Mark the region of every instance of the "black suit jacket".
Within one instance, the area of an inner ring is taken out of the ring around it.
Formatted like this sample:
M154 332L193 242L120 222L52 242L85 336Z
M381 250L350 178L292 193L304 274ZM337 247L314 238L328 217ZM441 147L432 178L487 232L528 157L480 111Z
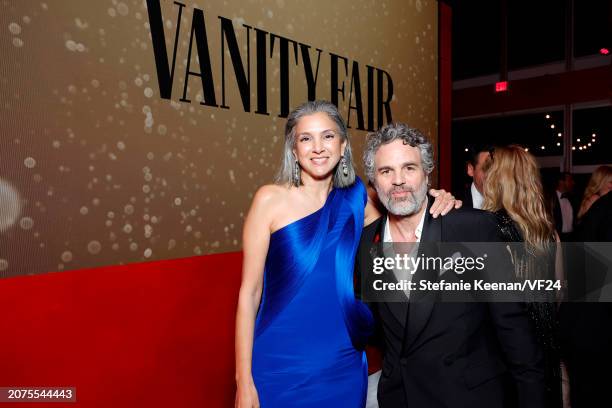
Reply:
M591 207L584 215L577 228L576 235L577 241L582 242L612 242L612 195L609 191L607 194L601 197L594 202Z
M559 235L562 231L562 225L563 221L562 218L562 214L560 205L560 201L555 190L550 193L550 195L548 199L550 204L549 205L553 218L555 228Z
M382 332L384 356L382 373L378 390L378 400L381 408L406 407L424 408L449 407L491 408L509 406L544 407L544 376L542 356L528 319L525 305L520 303L441 303L427 294L420 295L415 292L410 294L410 302L398 303L370 303ZM420 242L482 242L499 241L494 217L489 213L471 209L460 209L434 220L427 211ZM386 220L384 216L364 229L356 262L357 274L372 271L373 263L372 247L376 236L382 237ZM412 280L420 279L418 271Z
M552 214L555 228L557 232L561 237L563 242L564 241L572 240L573 233L570 233L562 235L563 220L561 208L560 199L557 195L556 190L553 190L548 199L549 203L550 210ZM567 197L572 207L573 221L573 228L576 224L577 212L577 208L579 208L579 204L577 205L572 195L570 195Z
M462 199L464 208L473 208L473 200L471 190L471 182L465 190L463 196L459 199Z

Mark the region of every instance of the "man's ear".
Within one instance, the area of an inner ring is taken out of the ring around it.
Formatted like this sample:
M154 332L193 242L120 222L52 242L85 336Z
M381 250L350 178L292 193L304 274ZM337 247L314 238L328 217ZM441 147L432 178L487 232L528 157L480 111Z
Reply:
M467 166L467 174L471 177L473 178L474 176L474 168L472 164L470 163L468 163Z

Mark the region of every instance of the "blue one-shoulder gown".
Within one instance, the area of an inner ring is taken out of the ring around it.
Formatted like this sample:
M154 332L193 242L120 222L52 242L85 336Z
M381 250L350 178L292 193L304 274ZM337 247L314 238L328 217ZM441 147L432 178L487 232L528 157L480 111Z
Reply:
M262 408L281 407L349 407L359 408L364 406L367 387L367 363L363 346L372 329L373 319L369 309L354 297L353 278L354 259L363 225L364 209L367 195L363 184L359 179L351 187L333 189L321 209L280 229L272 234L265 266L263 294L256 322L253 350L252 371Z

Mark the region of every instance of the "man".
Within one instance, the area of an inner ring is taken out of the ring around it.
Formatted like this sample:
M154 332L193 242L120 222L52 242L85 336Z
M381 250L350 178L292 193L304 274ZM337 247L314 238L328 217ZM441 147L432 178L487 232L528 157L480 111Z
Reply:
M466 167L467 175L473 179L473 180L468 191L466 191L464 199L465 205L469 208L481 209L483 202L483 192L484 174L483 167L490 155L491 147L483 147L475 149L471 149L469 158Z
M574 182L572 174L568 172L560 172L556 180L556 189L552 199L552 205L555 227L560 236L561 241L571 241L574 222L574 211L570 199L570 194L572 193L574 186Z
M375 302L371 304L382 330L384 354L382 373L378 387L378 400L380 408L409 407L423 408L450 407L492 408L508 406L542 407L544 398L544 379L541 353L530 327L524 303L436 303L425 293L408 291L405 302ZM498 240L494 218L487 213L474 210L456 210L443 217L434 219L428 214L427 186L433 166L432 146L421 133L403 124L390 124L369 136L364 154L366 173L388 213L364 228L356 261L358 277L373 273L376 242L486 242ZM417 270L412 279L419 282L425 272ZM508 371L513 381L509 384Z

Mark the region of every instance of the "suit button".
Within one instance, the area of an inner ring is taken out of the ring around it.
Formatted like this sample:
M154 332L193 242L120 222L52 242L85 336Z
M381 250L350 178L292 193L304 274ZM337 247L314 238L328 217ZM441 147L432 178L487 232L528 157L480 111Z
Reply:
M444 358L443 363L447 366L449 366L453 364L455 359L449 356Z

